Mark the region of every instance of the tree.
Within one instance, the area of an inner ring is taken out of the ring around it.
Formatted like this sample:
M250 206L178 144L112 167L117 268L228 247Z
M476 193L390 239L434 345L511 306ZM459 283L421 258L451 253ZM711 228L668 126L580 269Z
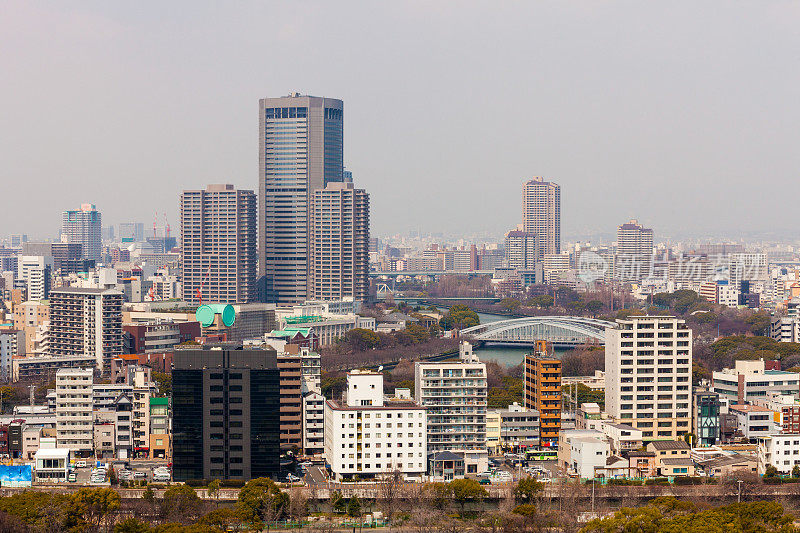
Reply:
M792 477L796 478L800 477L800 465L795 465L792 470L792 474L791 472Z
M361 503L357 496L353 495L350 499L347 506L347 515L351 517L361 517Z
M480 319L477 313L466 305L458 304L452 306L444 317L440 321L440 325L444 330L463 329L479 325Z
M171 395L172 391L172 376L169 374L155 371L151 373L153 381L154 381L158 384L159 390L158 392L160 396L167 396Z
M173 485L166 490L162 501L162 514L171 519L176 520L182 523L192 523L202 515L202 511L203 503L193 488L186 485Z
M603 308L603 303L598 300L590 300L585 305L585 310L593 316L597 316L597 315Z
M208 484L207 489L208 496L215 499L218 505L219 494L221 486L220 480L214 479Z
M72 495L72 500L76 507L82 515L87 525L88 529L100 529L100 527L109 517L113 513L120 509L121 499L119 494L111 488L82 488Z
M329 501L331 506L331 512L344 512L346 509L346 502L341 492L341 491L336 490L330 493Z
M487 491L475 479L457 479L450 482L449 486L452 493L453 500L461 506L461 515L463 516L464 510L467 503L480 500L487 496Z
M517 500L527 503L530 503L536 495L544 489L544 484L529 476L519 481L514 489L514 495Z
M764 472L763 478L768 479L772 478L776 478L778 475L778 471L776 467L772 465L768 465L765 469L765 474Z
M280 518L284 513L288 504L288 496L280 490L278 486L270 479L261 477L251 480L240 490L239 497L236 505L244 521L260 527L263 522L271 522Z
M150 526L146 523L134 517L129 517L114 526L114 533L149 533L151 530Z
M363 351L376 348L379 344L380 338L376 332L367 329L359 328L354 328L346 333L344 338L346 343L355 351Z
M499 302L499 306L508 311L512 312L516 311L520 308L521 304L519 300L512 298L504 298Z
M544 295L539 295L532 297L530 303L539 308L547 308L551 307L554 303L554 297L548 294L542 294Z
M430 338L430 334L428 330L424 327L417 323L411 323L406 329L406 333L412 338L414 342L424 342Z

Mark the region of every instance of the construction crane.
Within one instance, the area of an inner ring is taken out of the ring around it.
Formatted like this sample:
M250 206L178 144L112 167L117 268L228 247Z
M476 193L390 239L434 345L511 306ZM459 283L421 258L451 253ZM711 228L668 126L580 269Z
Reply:
M163 213L165 225L165 252L166 250L166 239L169 239L170 233L170 226L168 222L166 213Z

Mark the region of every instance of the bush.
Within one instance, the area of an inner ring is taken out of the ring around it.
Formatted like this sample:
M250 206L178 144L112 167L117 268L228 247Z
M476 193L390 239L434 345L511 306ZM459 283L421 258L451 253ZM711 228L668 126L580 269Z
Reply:
M677 477L673 480L675 485L697 485L703 483L703 478L695 476L696 477L690 477Z
M208 485L208 481L207 480L199 479L190 479L192 480L187 480L186 479L185 484L191 487L204 487Z
M220 480L220 487L235 488L242 488L245 484L245 480L228 479L230 480Z
M631 479L617 478L613 478L608 480L608 485L627 486L642 486L642 480Z
M645 485L668 485L670 484L668 478L664 477L659 477L661 478L654 478L648 479L645 481Z

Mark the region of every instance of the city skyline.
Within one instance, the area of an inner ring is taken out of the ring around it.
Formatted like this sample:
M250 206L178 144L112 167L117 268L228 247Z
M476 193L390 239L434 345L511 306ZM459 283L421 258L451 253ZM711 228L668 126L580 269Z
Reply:
M132 16L118 6L91 4L73 7L36 6L11 2L3 27L3 45L18 52L1 63L14 83L0 89L6 101L15 103L4 118L15 138L0 149L5 165L7 193L17 198L36 197L44 212L58 213L86 201L94 202L110 224L132 220L148 223L152 212L167 213L174 225L178 214L170 198L199 184L227 181L239 188L257 190L254 102L260 97L293 91L341 98L348 105L346 164L373 195L374 234L419 227L422 213L428 230L473 232L484 228L500 235L518 222L505 207L524 181L538 174L562 184L564 236L614 228L621 219L636 218L663 234L771 229L785 218L767 197L749 196L749 221L732 215L726 207L758 176L765 176L789 195L800 191L793 177L796 112L790 88L795 85L791 53L798 41L788 21L797 19L796 6L774 5L725 11L676 7L614 3L592 8L575 4L517 6L513 17L505 5L472 4L456 10L446 5L423 9L411 3L386 8L373 26L352 6L245 6L223 18L211 4L196 5L194 31L185 25L183 9L144 10ZM0 227L41 237L56 234L57 220L41 217L26 223L22 205L11 205L1 216ZM271 55L271 68L253 73L251 50L294 51ZM405 49L397 21L415 25L421 44ZM490 54L468 29L480 19L482 33L497 44ZM357 66L378 64L387 57L389 70L376 67L353 83ZM254 21L283 20L271 33ZM322 25L335 13L342 26L334 31ZM315 56L322 43L339 62ZM199 39L214 27L218 42ZM156 77L164 83L143 86L138 80ZM674 187L674 194L657 194L665 182ZM44 65L46 80L28 65ZM131 200L112 210L120 196ZM443 19L449 21L446 35L440 34ZM391 106L380 105L387 95Z

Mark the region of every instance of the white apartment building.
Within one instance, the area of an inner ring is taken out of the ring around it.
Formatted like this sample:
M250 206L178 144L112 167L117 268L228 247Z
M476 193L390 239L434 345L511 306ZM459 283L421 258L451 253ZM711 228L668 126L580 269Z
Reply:
M762 360L739 360L735 362L735 367L712 372L712 391L718 393L721 399L726 398L733 403L743 404L748 403L759 397L766 397L769 392L792 396L797 399L800 391L800 377L797 373L778 370L780 364L774 361L766 362Z
M595 478L595 469L600 469L606 467L606 460L610 455L610 446L603 433L593 430L566 430L559 434L557 467L567 473L576 475L582 478Z
M788 433L784 434L775 434L758 439L758 475L764 475L767 466L771 465L775 467L780 474L790 474L795 465L800 465L800 434L796 433Z
M58 447L71 449L77 456L87 456L92 454L94 441L93 422L93 397L92 393L93 377L93 368L71 368L58 370L56 374L56 436Z
M405 478L419 478L425 473L427 465L427 453L426 440L427 430L425 410L410 399L384 398L383 389L383 373L355 371L347 374L347 393L345 402L329 400L325 403L324 444L326 462L337 480L359 478L375 478L399 471Z
M771 338L780 342L800 342L800 320L795 316L787 317L773 317L770 328L770 336Z
M42 300L47 299L50 287L50 278L53 265L53 258L48 256L19 256L17 266L17 280L24 282L27 289L27 300Z
M449 451L463 456L466 474L475 474L488 470L488 457L486 435L487 390L486 365L478 360L470 351L466 351L461 345L461 360L456 362L415 362L415 398L427 412L427 433L428 449L430 453Z
M692 333L683 320L668 316L634 316L624 320L617 320L617 325L606 329L605 361L606 377L606 411L620 422L641 430L643 440L674 439L691 430L691 367Z
M743 405L735 404L728 407L728 412L736 416L738 432L745 438L752 442L761 437L765 437L779 430L774 419L776 413L765 407L753 405Z
M325 399L321 393L312 391L304 394L303 399L302 411L303 419L303 448L304 454L308 456L321 455L324 453L324 437Z

